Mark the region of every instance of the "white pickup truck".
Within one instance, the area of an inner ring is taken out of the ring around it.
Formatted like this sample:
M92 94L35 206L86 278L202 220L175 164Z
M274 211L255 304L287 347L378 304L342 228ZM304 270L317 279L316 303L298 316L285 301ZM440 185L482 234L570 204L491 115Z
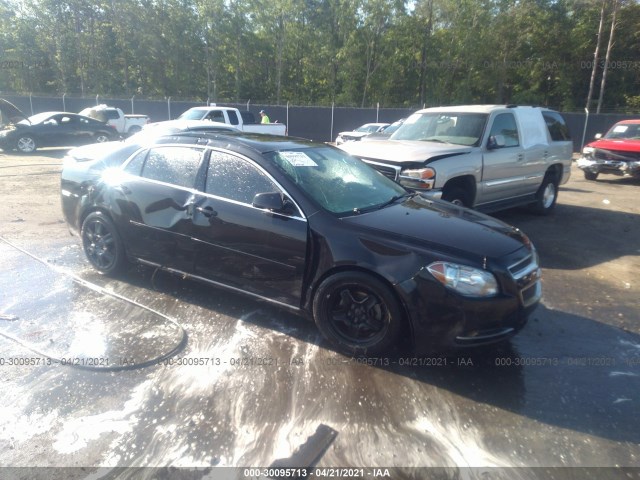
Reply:
M279 123L257 123L255 117L252 112L239 110L231 107L209 106L194 107L186 111L178 117L178 120L206 120L224 123L231 125L242 131L247 132L269 134L282 136L287 135L287 128L285 124Z
M572 144L566 124L558 112L543 108L489 105L432 108L421 110L410 116L400 128L386 141L368 142L346 142L339 147L368 163L385 175L412 189L432 197L484 211L494 211L518 205L530 205L536 213L549 214L557 202L558 186L567 182L570 176L572 156Z
M145 115L124 114L122 110L118 108L108 106L103 104L83 109L79 114L105 122L115 128L120 135L125 136L129 136L140 131L149 121L149 117Z

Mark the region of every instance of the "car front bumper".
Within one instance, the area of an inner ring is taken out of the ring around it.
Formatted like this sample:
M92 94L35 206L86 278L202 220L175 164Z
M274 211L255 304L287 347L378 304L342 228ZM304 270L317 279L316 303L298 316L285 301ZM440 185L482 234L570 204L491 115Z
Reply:
M511 256L510 268L493 271L501 287L501 293L494 297L479 298L462 296L448 289L430 277L429 273L423 270L412 278L397 285L406 307L411 326L415 353L419 354L492 344L508 339L524 327L530 314L536 309L542 297L541 274L536 255L532 254L527 260L521 257L515 262L516 255Z
M609 160L601 159L593 159L582 157L577 160L578 168L595 174L608 173L618 175L640 176L640 161Z
M434 199L441 199L443 194L442 190L438 189L434 189L426 190L421 189L415 191L419 191L420 195L421 195L427 198Z

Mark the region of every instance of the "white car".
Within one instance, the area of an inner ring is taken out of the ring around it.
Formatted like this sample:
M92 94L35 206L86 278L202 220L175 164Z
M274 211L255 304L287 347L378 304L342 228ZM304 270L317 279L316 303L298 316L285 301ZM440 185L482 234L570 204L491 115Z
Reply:
M384 129L391 124L385 123L368 123L359 127L353 131L341 132L338 135L336 139L336 146L350 141L359 141L364 137L371 134L384 131Z
M134 115L125 114L120 108L112 107L103 104L83 109L80 114L106 123L116 129L118 133L124 136L130 136L140 131L149 121L148 115Z

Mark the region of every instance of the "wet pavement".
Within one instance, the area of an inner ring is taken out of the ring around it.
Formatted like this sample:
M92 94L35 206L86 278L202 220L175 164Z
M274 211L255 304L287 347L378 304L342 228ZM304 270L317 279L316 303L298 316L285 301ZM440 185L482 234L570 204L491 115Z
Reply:
M85 261L77 238L22 237L11 229L8 242L0 241L0 443L0 467L59 467L30 470L0 468L0 477L38 478L251 478L267 472L222 467L268 467L277 459L287 459L323 424L338 432L309 477L354 478L360 471L332 471L337 467L363 467L362 477L371 478L389 468L389 478L640 478L640 310L636 278L640 260L638 209L632 206L609 213L598 206L602 188L611 203L619 189L639 189L640 185L629 182L593 185L577 180L567 186L555 216L542 219L517 210L496 215L528 232L542 255L545 298L525 329L511 341L498 347L421 358L399 355L373 359L351 359L330 349L312 324L302 318L251 299L138 266L115 280L95 274ZM154 469L124 470L117 467L196 467L200 470L172 470L163 477ZM590 236L593 242L606 241L607 249L583 248ZM572 200L599 194L592 207ZM564 469L558 467L637 467L633 469Z

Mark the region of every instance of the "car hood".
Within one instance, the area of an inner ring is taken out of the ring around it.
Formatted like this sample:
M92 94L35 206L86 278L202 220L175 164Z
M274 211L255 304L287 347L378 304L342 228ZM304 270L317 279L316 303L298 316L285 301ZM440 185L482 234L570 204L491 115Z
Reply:
M0 99L0 111L3 117L11 123L16 123L23 120L27 120L28 122L28 117L16 107L16 106L4 99Z
M387 140L385 141L378 141L372 144L367 142L350 143L338 146L345 151L359 158L383 160L394 163L408 163L423 162L435 157L441 158L469 153L473 150L471 147L423 141L395 140Z
M640 140L630 139L602 139L591 143L587 146L591 147L606 150L619 151L636 152L640 152Z
M353 138L362 138L362 137L370 135L370 133L368 132L347 131L345 131L345 132L341 132L340 131L339 136L345 136Z
M240 130L236 127L225 123L205 120L169 120L160 122L148 123L143 127L143 131L148 132L153 132L158 129L164 129L168 131L173 131L177 132L182 131L187 131L193 129L198 129L202 127L218 127L230 131L238 131Z
M470 254L477 261L487 258L496 259L514 252L530 244L529 238L519 230L496 219L472 210L441 201L434 201L415 195L402 202L379 210L343 218L344 222L368 231L378 238L390 238L398 241L409 242L442 252L469 257Z

